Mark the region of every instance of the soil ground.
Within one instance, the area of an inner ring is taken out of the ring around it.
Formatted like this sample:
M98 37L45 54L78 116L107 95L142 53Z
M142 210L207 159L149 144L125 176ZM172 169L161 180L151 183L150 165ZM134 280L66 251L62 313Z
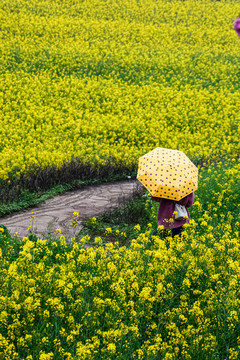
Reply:
M75 236L72 234L80 231L83 226L84 221L89 218L96 217L103 213L114 209L118 207L134 197L137 193L144 192L143 187L138 180L129 179L129 180L106 183L99 185L92 185L80 190L70 191L62 195L54 197L35 207L25 210L0 218L0 224L5 225L13 236L17 233L20 238L29 235L31 231L42 238L48 234L53 232L57 229L61 229L62 234L68 237ZM72 222L74 211L79 213L78 223L77 227L73 229Z

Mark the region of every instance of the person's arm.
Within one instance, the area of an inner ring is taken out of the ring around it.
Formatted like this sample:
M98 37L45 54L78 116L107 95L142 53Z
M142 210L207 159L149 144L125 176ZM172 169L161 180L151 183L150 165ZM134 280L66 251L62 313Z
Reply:
M178 203L180 205L187 207L189 207L193 205L195 195L194 192L190 194L185 197L176 203Z

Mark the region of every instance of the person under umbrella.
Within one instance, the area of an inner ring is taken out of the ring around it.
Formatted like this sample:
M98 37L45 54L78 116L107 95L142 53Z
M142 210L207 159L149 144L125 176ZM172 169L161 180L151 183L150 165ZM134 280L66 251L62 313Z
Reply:
M234 22L234 24L233 25L236 32L239 38L240 38L240 18L237 18Z
M163 234L165 238L168 235L180 235L183 229L183 225L190 222L190 215L187 209L193 204L194 198L194 192L198 187L198 169L186 155L182 151L157 147L153 150L142 156L139 159L137 178L146 188L150 192L152 200L159 202L158 215L158 226L160 226L164 229Z
M163 233L163 237L170 235L173 237L177 235L180 235L183 230L183 225L190 222L190 216L188 208L192 206L194 201L195 195L193 191L192 193L186 196L182 199L176 202L176 201L168 199L156 197L151 196L151 199L159 203L158 211L157 216L158 226L162 226L164 228ZM175 219L175 203L185 207L187 211L187 215L185 218Z

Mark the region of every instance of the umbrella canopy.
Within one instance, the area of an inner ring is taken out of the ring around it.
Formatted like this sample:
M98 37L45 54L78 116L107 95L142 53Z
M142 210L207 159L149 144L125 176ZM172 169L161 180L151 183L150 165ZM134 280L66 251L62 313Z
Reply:
M139 159L137 178L146 188L152 196L157 197L165 198L178 201L196 190L198 186L198 169L182 151L167 149L158 147L140 158Z

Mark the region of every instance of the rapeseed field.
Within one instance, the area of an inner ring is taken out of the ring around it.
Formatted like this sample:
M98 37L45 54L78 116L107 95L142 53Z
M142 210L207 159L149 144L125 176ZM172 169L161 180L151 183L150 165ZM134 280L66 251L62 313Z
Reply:
M157 146L182 150L197 163L222 157L232 158L239 155L239 140L240 100L238 92L239 86L239 40L233 28L233 23L239 11L239 3L234 1L161 1L145 0L101 1L97 0L79 1L68 1L12 0L1 2L1 45L0 83L1 88L0 139L0 176L1 186L13 183L22 177L36 176L37 172L51 167L57 170L70 164L73 158L80 164L98 169L107 164L109 170L114 171L114 167L135 170L138 157Z
M240 191L239 141L240 105L239 89L240 65L240 41L233 28L233 23L240 12L239 1L91 0L62 1L40 0L2 0L0 6L0 55L0 188L2 192L17 188L39 187L43 181L52 187L52 177L59 176L59 181L65 181L64 172L70 175L68 181L94 176L106 172L136 171L138 157L158 146L184 151L199 168L199 186L191 211L191 223L185 227L181 240L169 238L168 250L156 223L156 206L146 194L144 203L151 219L145 228L142 223L134 225L135 236L123 245L122 238L128 236L119 229L114 232L109 225L104 232L115 240L107 243L99 235L92 239L89 235L66 239L59 229L47 239L41 239L32 234L22 239L12 238L4 225L0 225L0 360L110 360L142 359L187 360L196 359L236 360L240 358L240 303L239 299L240 265ZM97 226L98 220L94 217L92 224ZM75 212L73 223L78 220Z
M235 163L225 165L218 162L201 171L199 189L196 193L196 199L191 209L191 223L185 227L181 240L169 238L169 250L161 236L161 229L156 228L156 209L147 195L146 206L152 215L146 229L142 231L142 223L134 226L135 236L127 246L121 246L122 234L116 230L114 242L105 242L98 236L91 240L88 235L67 241L59 228L48 238L40 239L32 234L19 240L13 239L4 226L0 226L0 309L0 359L39 359L43 360L52 359L190 359L239 359L240 350L239 346L240 316L239 311L240 229L239 206L240 166ZM104 234L113 236L113 230L108 226ZM73 215L73 227L78 215L76 211ZM92 223L96 225L97 219L93 218Z

